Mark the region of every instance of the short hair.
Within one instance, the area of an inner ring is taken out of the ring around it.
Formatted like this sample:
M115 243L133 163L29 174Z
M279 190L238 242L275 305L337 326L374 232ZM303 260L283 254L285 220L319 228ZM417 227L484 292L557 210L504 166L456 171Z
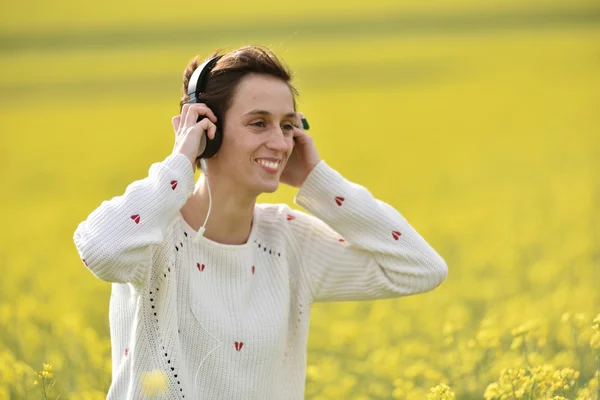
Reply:
M294 102L294 111L296 107L296 97L300 95L292 83L292 73L275 55L272 51L265 47L258 45L248 45L224 54L216 63L209 75L205 91L199 95L198 102L206 103L218 117L224 115L230 106L235 90L242 78L251 73L263 74L280 79L288 85L292 93ZM180 111L185 103L189 101L187 89L191 76L195 70L202 62L199 56L195 56L189 62L184 71L183 76L182 96L180 102ZM220 50L216 50L207 60L221 54Z

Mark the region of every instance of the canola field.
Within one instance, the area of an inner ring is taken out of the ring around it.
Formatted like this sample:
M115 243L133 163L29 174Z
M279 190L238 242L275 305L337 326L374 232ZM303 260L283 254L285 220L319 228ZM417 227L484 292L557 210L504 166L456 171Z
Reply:
M110 285L95 278L80 261L72 239L76 225L105 200L123 193L128 184L147 175L149 166L171 153L174 139L170 119L177 111L183 67L196 53L206 57L215 48L233 49L246 44L263 44L272 48L295 73L300 110L307 115L320 156L347 178L368 188L376 197L396 207L449 264L449 278L435 291L417 296L370 302L320 303L312 307L305 398L319 400L342 399L600 399L600 8L595 1L548 2L538 1L389 1L225 2L209 6L180 2L45 2L33 0L25 4L3 2L0 17L0 167L2 227L0 234L0 399L104 399L112 378L108 313ZM276 193L259 197L259 202L292 202L296 190L282 185Z

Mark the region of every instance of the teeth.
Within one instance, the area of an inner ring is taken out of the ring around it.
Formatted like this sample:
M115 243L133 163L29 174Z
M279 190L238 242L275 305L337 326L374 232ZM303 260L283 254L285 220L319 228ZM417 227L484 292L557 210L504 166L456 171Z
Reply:
M261 159L260 160L256 160L257 162L258 163L265 166L269 168L276 169L278 168L279 162L273 162Z

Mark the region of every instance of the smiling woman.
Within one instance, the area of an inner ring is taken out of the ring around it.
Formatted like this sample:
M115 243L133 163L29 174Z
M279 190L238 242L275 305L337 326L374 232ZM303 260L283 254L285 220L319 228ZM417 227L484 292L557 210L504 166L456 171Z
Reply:
M196 58L185 68L181 113L172 119L176 142L171 156L150 166L148 177L130 184L122 195L104 202L76 227L74 240L83 263L96 277L112 283L110 310L113 378L107 399L143 399L143 378L150 371L164 372L164 399L304 399L307 347L311 305L316 302L382 299L423 293L438 287L447 276L447 264L395 208L373 197L365 187L348 181L321 159L310 136L301 127L290 74L269 50L252 45L222 55L209 72L206 88L195 94L199 101L194 104L185 92L199 64ZM313 215L295 210L284 204L256 204L257 195L277 190L280 182L299 189L294 201ZM194 175L202 134L213 140L218 129L222 130L222 146L203 164L204 172L195 184ZM211 192L215 206L205 231L198 228L210 210Z

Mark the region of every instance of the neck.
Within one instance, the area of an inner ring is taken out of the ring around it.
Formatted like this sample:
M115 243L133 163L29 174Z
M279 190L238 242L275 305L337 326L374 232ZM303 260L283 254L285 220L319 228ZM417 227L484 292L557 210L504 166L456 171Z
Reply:
M246 243L250 234L253 218L253 212L257 197L249 194L245 195L240 194L239 185L236 189L235 183L221 180L212 176L209 178L212 201L211 211L205 228L204 237L218 243L237 245ZM201 173L193 194L182 208L181 213L188 224L197 232L204 222L208 213L209 201L208 188L205 175Z

